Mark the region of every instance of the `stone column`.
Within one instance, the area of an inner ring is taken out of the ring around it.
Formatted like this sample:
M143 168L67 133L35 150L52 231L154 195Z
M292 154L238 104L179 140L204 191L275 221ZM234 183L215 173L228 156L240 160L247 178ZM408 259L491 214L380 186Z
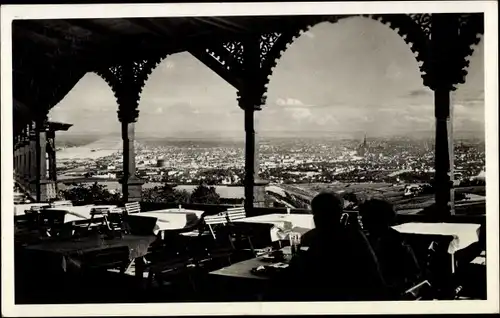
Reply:
M254 183L253 191L254 195L253 200L253 207L267 207L266 200L266 187L269 183L268 181L261 179L259 175L260 171L260 143L258 130L259 130L258 120L254 112L254 120L255 124L254 131Z
M49 180L51 180L55 182L57 182L57 175L56 154L55 137L55 133L53 130L49 130L48 132L47 130L47 143L48 165L48 176Z
M46 163L46 143L45 122L44 118L38 118L35 124L35 172L35 182L36 198L37 202L43 202L48 200L48 194L46 190L48 181L46 177L46 172L47 168Z
M245 178L244 182L245 202L245 209L247 214L253 210L254 196L255 169L255 138L254 115L254 111L253 107L244 108L244 116L245 138Z
M135 148L134 144L135 140L135 121L121 121L121 129L123 144L123 176L121 180L123 197L124 202L142 201L142 186L144 182L136 176L135 152Z
M458 66L453 58L457 49L459 29L457 14L432 14L431 54L431 60L433 81L435 116L436 123L435 140L435 193L436 209L435 213L439 215L450 215L453 211L452 196L453 186L452 180L453 148L453 139L450 140L451 132L451 125L450 114L451 104L450 95L458 76L456 70Z
M260 207L265 206L265 185L268 183L258 178L259 170L259 145L256 141L255 122L255 111L261 110L261 106L264 102L263 93L264 86L261 68L260 45L260 36L247 36L244 43L243 58L243 81L238 92L239 98L239 106L244 110L245 134L245 208L247 215L254 215L253 210L254 206Z
M436 120L435 143L435 194L436 206L441 210L440 213L446 214L450 212L451 189L450 166L450 155L449 151L450 147L449 143L448 128L450 123L450 119L449 115L450 111L450 95L449 91L437 90L435 92L435 116Z
M29 166L28 181L29 181L28 185L31 193L38 202L37 193L37 182L38 178L37 173L37 150L38 140L37 142L38 135L36 127L33 125L30 132L29 147Z
M146 61L143 60L137 61L130 60L121 64L119 69L114 67L100 70L96 72L111 86L118 103L118 117L121 124L121 132L123 143L123 176L120 181L122 185L123 202L136 201L141 201L142 197L142 186L144 182L136 176L134 140L135 142L135 123L139 115L138 106L141 92L149 75L157 64L164 58L161 56L157 56Z
M14 148L13 165L13 169L15 178L17 179L18 171L18 165L19 153L18 144L18 140L17 135L14 139Z
M23 186L27 189L29 189L30 176L29 175L31 163L30 141L31 127L32 126L28 126L25 131L23 143L23 155L24 161L23 159L22 180Z

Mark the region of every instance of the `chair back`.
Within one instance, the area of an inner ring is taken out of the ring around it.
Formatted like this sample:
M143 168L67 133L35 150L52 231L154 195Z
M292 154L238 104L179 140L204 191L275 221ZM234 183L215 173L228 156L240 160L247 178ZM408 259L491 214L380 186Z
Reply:
M224 224L227 222L227 218L225 214L226 213L219 213L215 215L208 215L204 217L205 224L210 225L215 225Z
M25 214L26 212L27 211L34 212L38 212L45 208L46 206L45 206L33 205L35 206L31 206L29 210L25 210ZM46 207L50 207L50 205L46 205L48 206Z
M204 222L208 227L213 238L216 239L216 237L215 233L213 229L213 226L221 225L225 225L227 222L227 217L226 213L222 212L215 215L208 215L204 217Z
M235 208L229 208L226 210L226 214L227 220L229 223L246 218L246 213L244 207L237 207Z
M114 226L117 225L121 226L123 222L124 210L125 209L120 207L116 207L109 210L107 218L109 222L110 223Z
M91 208L91 215L105 215L109 214L111 210L110 208L98 207L96 208Z
M62 210L42 210L39 214L39 223L42 229L46 230L52 236L57 235L61 229L63 227L66 213L66 211Z
M421 282L418 284L405 291L403 295L403 300L432 300L433 292L432 287L428 280L424 280L426 281Z
M114 207L109 210L109 214L116 214L123 215L123 214L125 211L126 210L122 207Z
M125 203L125 211L129 214L139 213L141 212L141 208L139 202L132 202L128 203Z
M67 200L58 200L60 201L55 201L50 204L50 206L55 208L58 207L69 206L73 206L73 203L71 201Z
M347 227L349 223L349 215L348 213L344 213L341 215L340 222L342 226Z

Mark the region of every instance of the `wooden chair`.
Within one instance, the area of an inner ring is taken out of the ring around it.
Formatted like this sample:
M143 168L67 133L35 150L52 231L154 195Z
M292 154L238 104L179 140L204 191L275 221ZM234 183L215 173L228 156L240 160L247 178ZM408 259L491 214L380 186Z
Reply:
M228 208L226 211L226 215L229 222L233 222L238 220L246 218L246 213L244 207L237 207L233 208Z
M204 217L204 221L208 228L215 241L216 238L215 232L214 230L217 226L224 225L228 222L227 216L226 214L222 212L215 215L211 215L207 216Z
M39 211L41 210L30 209L29 210L25 210L26 220L26 226L29 228L33 229L38 228L39 224L40 226L39 215Z
M128 232L128 227L123 217L125 212L124 208L118 207L114 208L112 208L107 215L108 225L111 231Z
M138 202L131 202L129 203L125 203L125 210L127 214L131 214L140 213L141 211L140 203Z
M402 300L434 300L432 287L428 280L424 280L426 281L421 282L416 285L405 291L402 297Z
M109 209L105 208L91 208L91 217L88 222L87 229L89 229L92 225L96 224L96 216L101 218L99 220L101 224L100 225L108 229L109 230L111 230L107 217L109 213Z
M200 248L203 244L198 239L202 237L204 233L205 223L205 214L203 214L196 223L189 227L180 229L164 230L161 243L152 248L146 257L149 261L147 283L149 287L155 279L159 282L168 277L179 275L187 275L193 291L196 291L196 286L192 278L192 274L198 269L203 259L204 250ZM187 235L183 235L187 233L197 233L196 237L194 234Z
M47 236L52 237L57 236L61 234L64 226L64 222L66 213L66 211L62 210L40 210L38 219L41 232Z
M253 244L251 239L253 235L251 230L246 226L238 226L235 222L242 219L246 218L246 213L244 207L238 207L234 208L230 208L226 210L226 214L228 233L226 234L230 236L231 245L235 248L234 241L246 241L248 244L253 255L256 256L256 252Z

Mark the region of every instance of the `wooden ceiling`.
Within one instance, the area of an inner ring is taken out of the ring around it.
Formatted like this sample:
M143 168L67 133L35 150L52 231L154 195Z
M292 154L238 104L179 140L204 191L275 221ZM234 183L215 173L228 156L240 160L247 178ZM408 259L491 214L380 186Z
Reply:
M23 20L13 20L12 31L13 80L14 108L14 120L23 124L30 114L46 111L59 102L87 72L94 71L134 59L143 59L208 47L215 43L244 38L249 35L282 30L303 26L319 16L303 16L299 19L288 16L272 16L268 17L201 17L145 18L93 19Z

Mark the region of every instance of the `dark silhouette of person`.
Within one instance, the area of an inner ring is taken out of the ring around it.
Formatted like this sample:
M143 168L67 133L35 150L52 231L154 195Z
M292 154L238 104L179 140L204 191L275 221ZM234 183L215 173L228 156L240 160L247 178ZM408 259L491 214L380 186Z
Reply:
M271 290L274 295L274 300L281 301L345 301L368 300L382 300L388 297L385 283L379 270L377 261L368 241L362 232L352 227L343 227L340 220L344 204L342 198L333 193L325 192L319 194L312 200L311 207L316 228L305 234L303 239L308 240L308 250L293 257L287 269L273 281Z
M386 201L379 199L370 199L361 205L359 209L364 229L371 246L375 253L379 263L382 274L389 288L396 294L402 294L408 289L420 282L423 278L423 273L412 249L405 241L401 233L391 227L395 224L396 214L393 205Z

